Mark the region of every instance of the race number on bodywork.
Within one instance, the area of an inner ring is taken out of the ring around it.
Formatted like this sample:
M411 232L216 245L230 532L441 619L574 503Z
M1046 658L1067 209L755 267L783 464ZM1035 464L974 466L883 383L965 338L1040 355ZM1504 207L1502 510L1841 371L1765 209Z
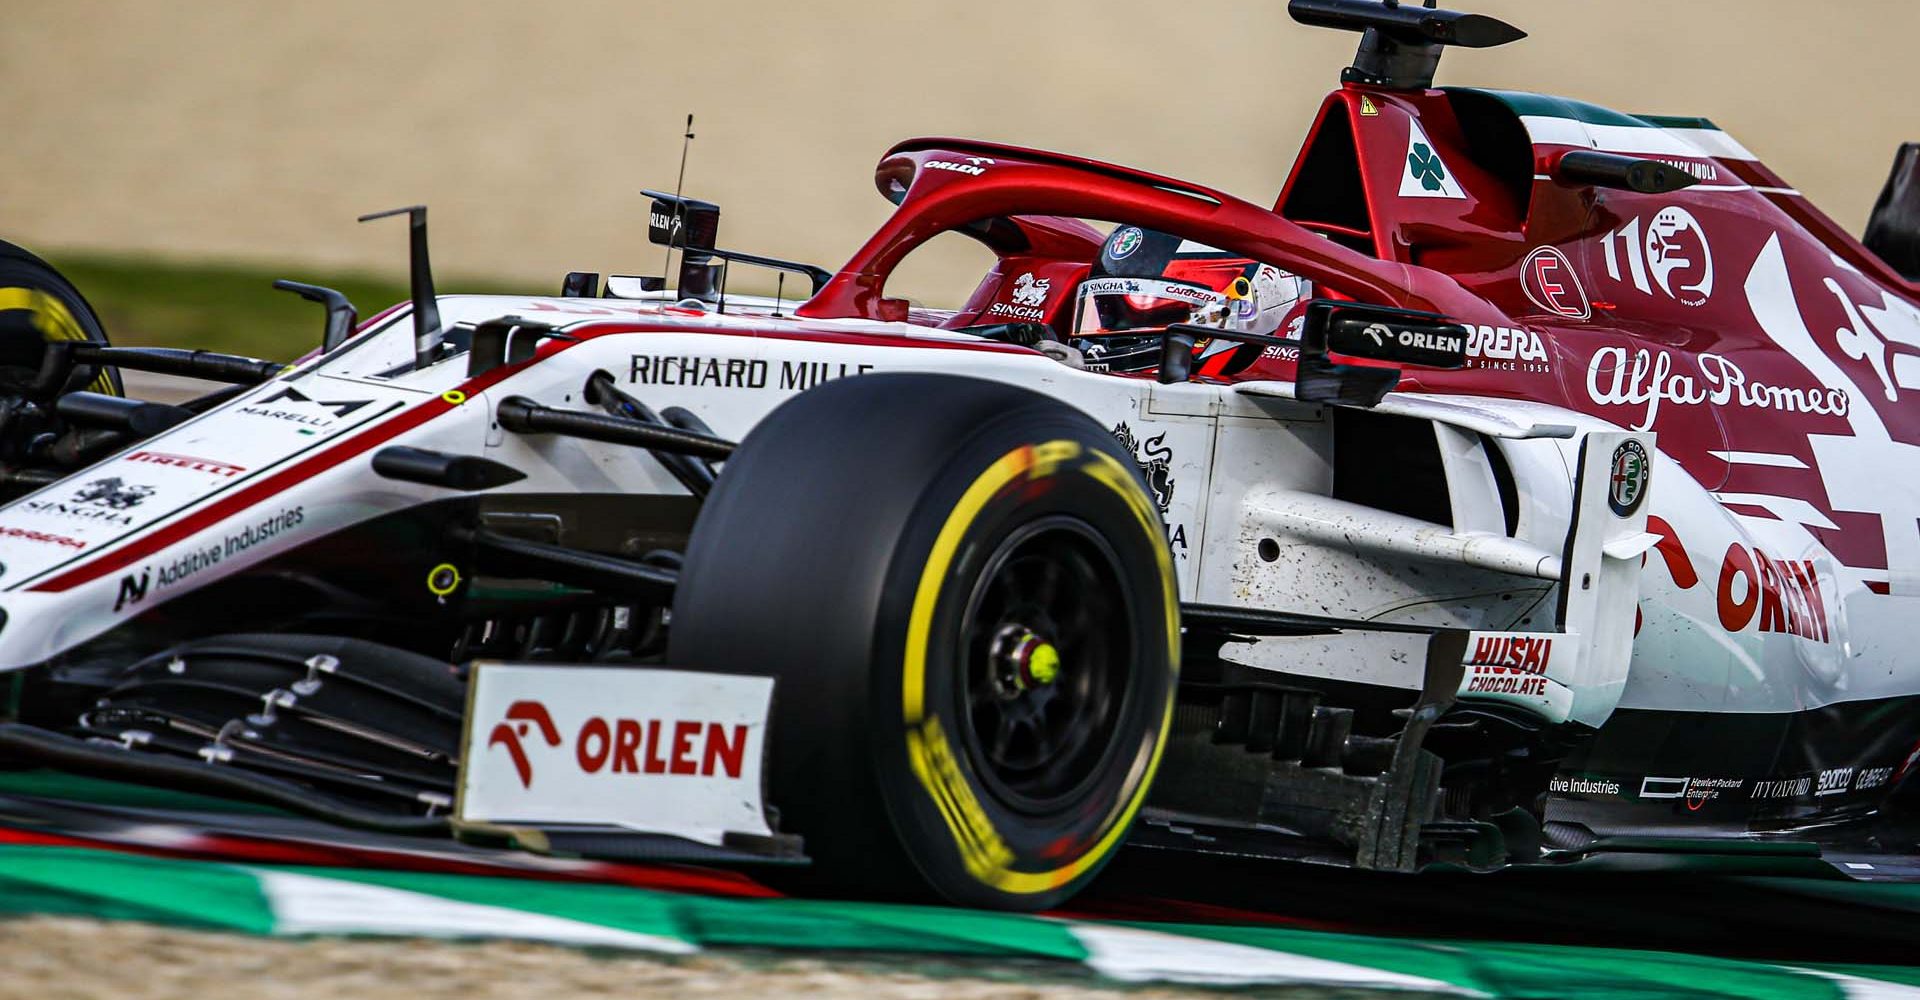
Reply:
M762 805L762 762L773 679L654 669L525 665L482 662L474 665L462 758L458 818L465 823L537 827L611 827L677 836L717 846L728 833L770 836Z

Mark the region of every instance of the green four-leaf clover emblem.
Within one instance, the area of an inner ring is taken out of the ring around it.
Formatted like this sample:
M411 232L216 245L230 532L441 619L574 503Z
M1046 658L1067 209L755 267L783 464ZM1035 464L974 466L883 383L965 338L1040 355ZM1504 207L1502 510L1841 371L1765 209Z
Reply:
M1408 156L1409 166L1413 176L1428 191L1441 191L1446 174L1440 159L1425 143L1415 142Z

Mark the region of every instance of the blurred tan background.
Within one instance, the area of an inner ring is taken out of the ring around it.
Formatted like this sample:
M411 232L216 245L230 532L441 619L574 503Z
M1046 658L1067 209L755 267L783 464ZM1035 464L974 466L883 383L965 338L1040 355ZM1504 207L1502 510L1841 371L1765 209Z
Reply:
M432 206L435 262L443 272L555 285L564 270L657 271L659 257L645 245L642 186L673 187L685 113L698 115L686 190L724 205L722 244L838 265L889 209L870 184L871 165L893 140L917 134L958 134L1069 150L1201 180L1265 204L1275 196L1320 99L1350 57L1358 36L1292 25L1280 0L1055 0L537 3L346 0L308 4L126 0L7 0L0 36L0 236L47 250L134 252L395 271L403 251L399 225L355 226L355 214L424 200ZM1900 140L1920 139L1911 54L1920 8L1910 0L1856 0L1827 4L1773 0L1482 0L1468 7L1512 20L1533 36L1506 49L1449 52L1439 81L1557 92L1629 111L1708 115L1853 231L1859 231Z

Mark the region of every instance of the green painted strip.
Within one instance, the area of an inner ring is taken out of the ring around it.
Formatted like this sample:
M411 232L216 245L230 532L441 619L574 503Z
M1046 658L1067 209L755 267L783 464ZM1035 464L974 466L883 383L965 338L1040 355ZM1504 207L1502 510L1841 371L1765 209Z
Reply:
M1018 955L1079 961L1086 952L1062 925L1030 917L927 906L814 900L739 900L650 891L614 885L537 882L522 879L428 873L302 868L284 870L425 893L477 904L507 907L643 933L674 936L712 946L870 950L979 955Z
M1868 907L1920 914L1920 883L1858 882L1847 880L1815 880L1761 877L1748 880L1771 891L1832 900L1853 907Z
M86 777L49 769L20 771L0 771L0 796L5 794L139 808L160 808L230 814L286 814L271 807L231 799L110 780Z
M1724 131L1709 118L1693 116L1674 116L1641 114L1633 116L1656 127L1663 128L1680 128Z
M1690 128L1720 130L1711 120L1699 117L1648 115L1631 115L1573 99L1536 93L1473 88L1443 88L1448 92L1471 93L1491 98L1503 104L1517 115L1564 118L1592 125L1644 128Z
M1159 976L1194 982L1247 985L1258 982L1338 983L1349 989L1425 989L1495 997L1603 1000L1631 997L1835 998L1895 994L1920 986L1920 970L1836 964L1798 969L1747 961L1664 952L1482 941L1427 941L1267 927L1132 922L1108 924L920 906L810 900L713 898L601 884L545 882L499 877L295 867L260 867L144 857L82 848L0 846L0 913L52 913L150 921L259 934L301 932L303 928L345 933L523 934L545 939L670 950L693 945L1041 958L1088 964L1131 980ZM304 923L291 910L280 924L261 881L277 881L309 906ZM411 908L396 894L391 912L363 912L374 891L417 895ZM1113 951L1150 940L1152 956ZM1095 957L1081 938L1091 930L1105 952ZM488 914L526 914L518 924ZM1135 931L1152 932L1153 938L1127 939Z
M1842 998L1845 994L1829 980L1759 963L1678 953L1481 941L1426 942L1277 928L1206 925L1141 925L1172 933L1255 946L1439 980L1499 997L1530 998L1709 997L1785 1000L1811 997Z
M133 919L262 934L273 931L273 918L255 878L245 870L229 865L153 858L81 848L0 846L0 912L86 915L109 919Z
M1821 964L1805 963L1803 967L1832 974L1852 976L1920 988L1920 967L1846 964Z

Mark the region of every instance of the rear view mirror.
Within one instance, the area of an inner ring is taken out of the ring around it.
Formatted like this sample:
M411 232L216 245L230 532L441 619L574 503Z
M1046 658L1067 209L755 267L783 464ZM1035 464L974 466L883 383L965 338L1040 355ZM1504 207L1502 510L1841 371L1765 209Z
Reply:
M1297 371L1296 394L1299 399L1370 407L1377 404L1399 381L1399 369L1334 363L1328 358L1329 352L1360 359L1433 368L1456 369L1465 366L1468 329L1438 314L1331 300L1314 300L1308 307L1302 328L1300 360Z
M641 193L653 199L649 213L649 239L652 244L681 249L708 250L714 249L721 210L717 204L662 192L648 190Z
M1468 333L1466 327L1437 314L1322 300L1309 304L1303 328L1303 340L1309 347L1317 342L1333 353L1371 360L1426 367L1454 369L1465 367ZM1322 334L1315 338L1316 326Z

